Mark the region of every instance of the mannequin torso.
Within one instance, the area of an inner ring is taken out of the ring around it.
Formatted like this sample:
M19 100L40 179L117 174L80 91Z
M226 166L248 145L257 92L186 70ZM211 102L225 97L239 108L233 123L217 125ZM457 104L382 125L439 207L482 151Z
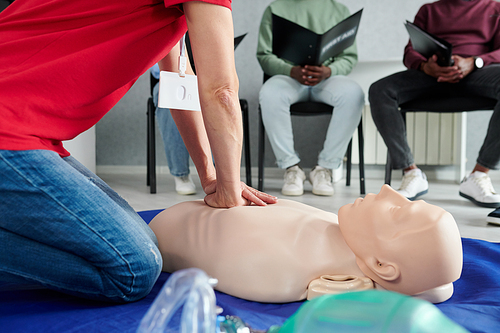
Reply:
M339 216L298 202L280 199L277 203L263 207L255 206L236 207L228 209L214 209L199 201L184 202L169 208L159 214L151 221L150 226L157 236L164 263L163 270L169 272L191 267L200 268L219 281L217 290L245 299L262 302L289 302L306 298L309 283L325 275L339 275L370 278L379 287L409 295L417 295L434 303L439 303L451 297L453 290L452 282L460 277L463 262L461 240L458 228L452 215L441 208L422 201L410 201L385 184L378 194L370 194L340 208Z
M336 215L297 202L281 199L277 203L266 207L250 206L225 209L214 209L207 206L201 200L181 203L166 210L153 219L150 226L158 237L160 250L164 259L163 270L169 272L190 267L197 267L204 270L209 275L218 279L217 290L245 299L263 302L287 302L300 300L306 297L308 283L324 274L340 274L365 276L356 264L354 255L345 242L340 231Z

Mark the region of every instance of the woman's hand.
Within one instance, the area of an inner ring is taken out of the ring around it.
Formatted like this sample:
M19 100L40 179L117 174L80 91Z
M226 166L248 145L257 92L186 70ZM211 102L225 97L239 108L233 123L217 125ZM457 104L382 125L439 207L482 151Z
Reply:
M243 182L241 182L241 196L235 200L222 189L218 190L216 181L212 181L203 189L207 195L204 200L207 205L217 208L226 208L254 204L260 206L264 206L268 204L272 204L277 202L277 198L248 186Z

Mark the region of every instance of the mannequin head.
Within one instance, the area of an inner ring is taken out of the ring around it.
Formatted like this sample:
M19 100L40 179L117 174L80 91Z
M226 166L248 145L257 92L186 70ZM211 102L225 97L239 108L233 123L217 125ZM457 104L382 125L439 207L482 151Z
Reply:
M361 271L385 289L396 291L409 295L414 295L453 282L459 278L462 270L462 253L461 238L455 221L451 214L441 208L421 201L410 201L392 189L389 185L384 185L378 195L369 194L364 198L358 198L354 203L343 206L339 211L339 223L342 234L347 243L356 256L356 261Z

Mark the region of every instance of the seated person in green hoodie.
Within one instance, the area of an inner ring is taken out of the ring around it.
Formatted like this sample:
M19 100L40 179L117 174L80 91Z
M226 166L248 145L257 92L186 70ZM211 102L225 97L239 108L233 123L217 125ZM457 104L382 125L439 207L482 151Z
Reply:
M343 20L350 16L347 7L333 0L278 0L271 3L264 12L260 27L257 52L257 58L265 74L272 77L265 82L260 90L259 99L264 125L279 167L285 170L285 181L282 190L283 195L303 195L303 182L307 179L304 172L299 165L300 159L294 148L294 143L290 113L290 106L296 102L309 101L322 102L333 106L334 110L328 128L323 148L318 157L317 165L309 175L313 188L312 192L317 195L333 195L331 170L340 167L348 145L354 131L359 123L364 102L364 93L357 83L346 77L357 63L357 49L355 43L336 57L328 59L319 66L300 66L278 57L273 51L272 14L279 16L304 27L318 34L324 33Z

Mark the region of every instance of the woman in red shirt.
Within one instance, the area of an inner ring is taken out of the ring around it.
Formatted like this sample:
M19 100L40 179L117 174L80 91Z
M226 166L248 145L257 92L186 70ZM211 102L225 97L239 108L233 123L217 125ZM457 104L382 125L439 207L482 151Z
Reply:
M162 263L154 235L130 206L102 181L70 156L60 142L74 137L94 125L128 90L139 76L164 57L162 70L171 67L169 57L178 52L174 47L189 27L198 76L201 112L176 112L175 118L197 168L206 195L205 202L214 207L231 207L251 203L262 205L275 202L275 198L250 188L240 182L241 118L237 93L238 81L234 65L233 34L230 0L209 0L198 2L145 0L100 2L87 0L65 1L26 0L15 2L0 14L0 173L2 177L0 184L0 242L4 245L0 255L0 282L36 284L86 298L116 301L133 301L145 296L151 289L161 269ZM217 166L215 171L210 151Z

